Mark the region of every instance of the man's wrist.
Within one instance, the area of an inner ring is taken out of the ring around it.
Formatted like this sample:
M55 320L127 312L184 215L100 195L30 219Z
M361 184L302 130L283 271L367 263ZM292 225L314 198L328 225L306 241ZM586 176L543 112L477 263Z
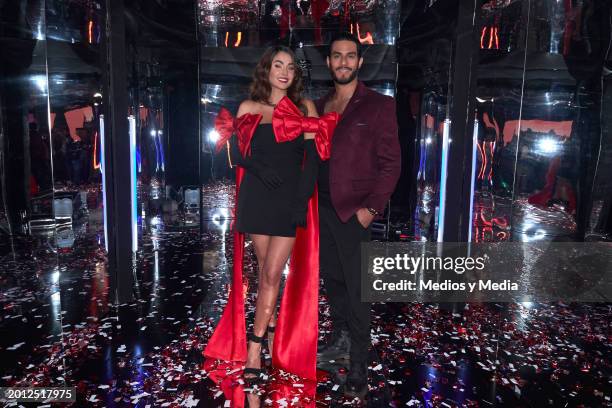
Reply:
M371 215L376 216L380 215L380 213L373 208L371 207L367 207L365 208Z

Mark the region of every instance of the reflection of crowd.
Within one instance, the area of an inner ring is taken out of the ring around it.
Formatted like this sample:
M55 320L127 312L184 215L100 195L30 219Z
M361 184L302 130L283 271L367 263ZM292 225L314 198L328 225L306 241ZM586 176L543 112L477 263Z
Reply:
M30 154L32 174L33 182L31 188L35 192L39 189L45 190L51 188L51 176L49 147L48 139L44 138L44 132L40 132L37 124L33 122L29 124Z
M375 8L382 3L377 0L362 0L349 2L340 0L268 0L261 3L259 7L255 6L228 11L227 15L236 14L230 19L225 17L232 27L236 22L240 22L241 28L235 27L234 31L217 30L216 44L223 44L227 47L235 47L249 45L284 43L288 41L295 45L300 43L312 45L322 45L325 38L332 35L340 29L348 31L356 35L362 44L371 44L389 41L381 37L379 42L376 34L379 21L386 24L385 19L388 14L393 12L395 6ZM214 8L206 8L206 18L201 22L206 27L214 21L213 17L218 13ZM258 19L256 25L254 17L255 13ZM246 26L250 27L245 31Z
M93 141L91 129L83 128L77 129L77 137L73 138L69 133L67 128L61 128L52 132L54 143L54 169L59 169L54 174L54 182L68 182L77 185L88 181L91 175L92 151Z
M279 38L283 38L291 32L297 41L308 42L314 41L317 45L322 42L322 31L321 20L323 16L328 9L330 4L330 0L274 0L266 2L263 12L262 21L265 30L262 34L264 35L264 42L273 41Z
M51 144L44 136L44 132L40 133L35 122L30 124L30 147L32 176L35 187L33 191L50 189L52 183L60 183L77 185L89 182L96 174L92 169L93 157L93 142L94 130L87 121L82 128L77 129L77 136L72 138L66 126L59 125L54 127L51 132L52 140ZM52 156L48 153L50 143L53 147ZM53 164L53 173L51 173L51 156Z

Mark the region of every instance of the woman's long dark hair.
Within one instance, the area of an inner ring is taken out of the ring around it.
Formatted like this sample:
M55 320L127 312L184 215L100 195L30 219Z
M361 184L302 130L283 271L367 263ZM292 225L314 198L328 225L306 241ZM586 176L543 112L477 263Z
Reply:
M290 55L294 63L295 69L295 73L293 81L291 85L287 90L287 95L292 102L302 110L304 110L302 103L303 82L301 69L297 64L295 54L290 48L283 46L274 46L267 49L260 59L253 73L253 80L250 86L250 99L257 102L269 103L271 91L271 86L269 80L269 75L274 57L281 51Z

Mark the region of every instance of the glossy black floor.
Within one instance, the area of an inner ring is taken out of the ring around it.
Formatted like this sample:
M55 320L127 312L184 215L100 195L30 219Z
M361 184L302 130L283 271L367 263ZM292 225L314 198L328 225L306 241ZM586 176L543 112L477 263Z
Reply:
M314 401L309 396L307 383L272 375L269 382L256 389L245 388L238 377L222 384L213 383L200 355L224 304L228 288L232 248L226 207L232 190L220 184L205 210L210 214L206 232L201 235L187 220L157 217L146 219L135 268L136 300L125 304L111 305L104 253L100 248L100 224L94 213L75 227L75 244L71 249L57 252L44 235L26 240L14 240L7 246L1 263L0 334L2 385L77 385L78 401L72 406L199 407L241 406L243 398L247 406L325 406L358 405L362 402L342 399L342 384L347 369L334 364L321 371ZM455 407L592 407L611 406L610 331L611 306L602 304L503 304L435 305L429 304L374 304L368 406ZM321 294L321 341L328 335L329 325L325 295ZM254 258L249 251L248 275L253 278ZM248 297L248 319L252 319L253 296Z

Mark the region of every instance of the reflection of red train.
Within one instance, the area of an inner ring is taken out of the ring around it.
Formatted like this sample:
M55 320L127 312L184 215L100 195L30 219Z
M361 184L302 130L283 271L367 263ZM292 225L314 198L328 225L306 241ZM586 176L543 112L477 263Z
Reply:
M488 219L485 213L485 208L481 206L480 208L476 209L475 208L473 222L474 231L473 238L474 242L506 241L509 237L507 230L509 226L509 223L505 216L495 217Z
M563 178L558 177L558 172L561 166L561 162L560 152L556 152L554 148L549 150L554 156L550 161L545 177L545 185L541 190L529 196L528 203L542 207L546 207L550 204L551 200L560 199L568 203L567 210L570 213L575 213L576 207L576 194L570 182ZM544 142L551 140L553 144L556 137L560 143L571 138L573 120L557 121L536 120L515 120L507 121L504 126L503 135L504 144L509 144L517 133L520 122L520 127L521 133L529 131L546 135L546 139L540 139Z
M567 211L572 214L574 214L576 209L576 195L574 190L569 181L556 176L561 165L561 157L556 157L552 159L545 177L545 186L538 192L532 195L528 198L528 202L531 204L542 207L547 207L554 200L562 200L567 202Z
M557 136L564 139L569 139L571 135L573 120L563 121L550 121L537 119L535 120L510 120L505 122L503 132L503 137L504 145L508 145L518 133L517 130L520 122L520 127L521 133L525 132L529 130L540 133L553 133Z
M487 140L479 141L478 148L480 155L480 168L477 173L477 179L491 182L493 170L493 162L497 142L502 142L501 148L509 145L519 133L519 125L521 135L529 132L547 135L544 139L540 139L540 149L544 148L545 152L552 156L545 176L544 187L537 192L529 196L528 202L539 207L548 207L553 200L561 200L567 203L567 212L574 214L576 209L576 195L574 189L569 181L557 176L562 162L557 143L561 143L571 138L573 122L572 120L555 121L537 119L529 120L510 120L505 122L502 133L495 118L490 118L486 111L483 115L483 122L486 128L492 130L495 135L495 140Z

